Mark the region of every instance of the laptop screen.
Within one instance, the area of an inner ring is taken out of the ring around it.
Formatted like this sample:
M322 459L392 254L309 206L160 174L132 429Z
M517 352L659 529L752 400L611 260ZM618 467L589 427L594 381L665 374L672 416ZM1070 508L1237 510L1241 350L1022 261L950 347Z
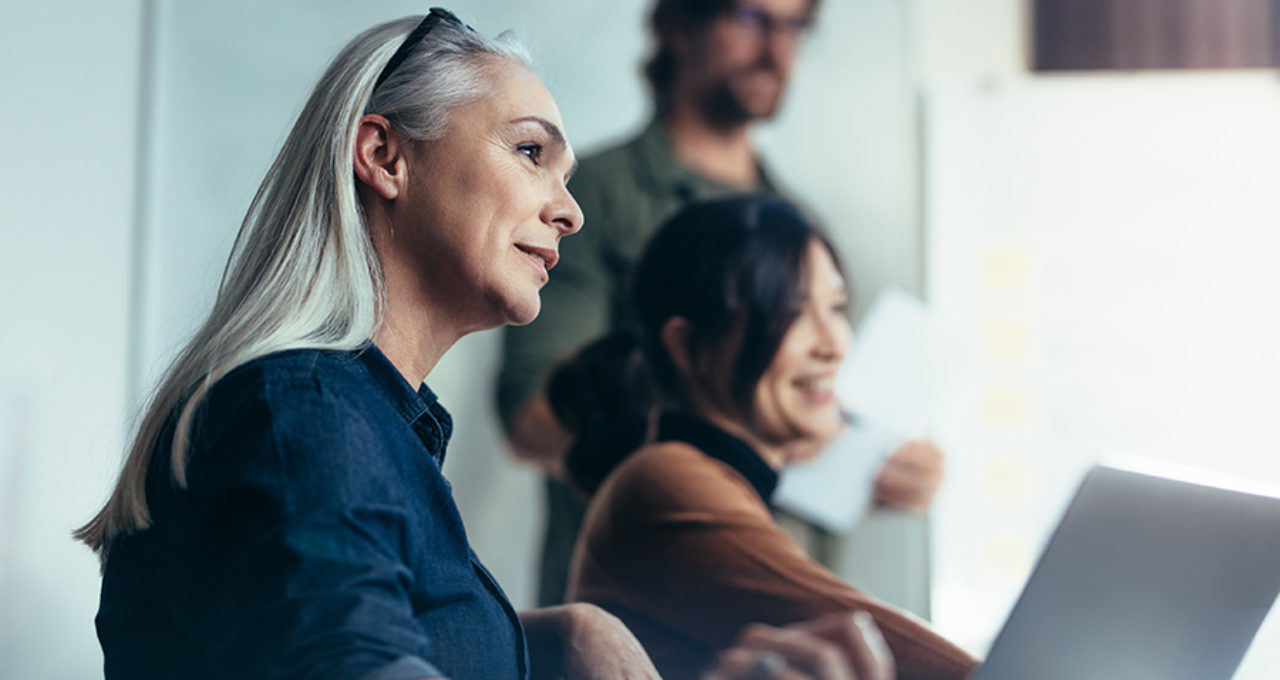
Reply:
M1098 465L1086 476L1039 561L975 680L1208 680L1231 677L1280 590L1280 498L1260 493L1247 493Z

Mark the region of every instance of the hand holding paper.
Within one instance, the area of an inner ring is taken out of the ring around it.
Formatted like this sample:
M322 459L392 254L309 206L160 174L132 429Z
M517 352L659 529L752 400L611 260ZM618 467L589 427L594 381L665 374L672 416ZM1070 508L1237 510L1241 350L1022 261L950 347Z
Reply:
M885 459L874 481L875 500L893 507L920 512L927 510L943 479L943 453L928 439L916 439L902 444Z

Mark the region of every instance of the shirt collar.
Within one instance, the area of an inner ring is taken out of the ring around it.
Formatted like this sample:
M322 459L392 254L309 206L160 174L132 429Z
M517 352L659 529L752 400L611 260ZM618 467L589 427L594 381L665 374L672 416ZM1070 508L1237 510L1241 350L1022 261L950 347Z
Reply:
M648 180L653 186L676 194L684 202L698 201L731 194L746 193L752 191L778 195L779 190L764 162L757 155L756 162L760 177L759 185L746 191L725 186L705 178L683 165L675 157L665 127L659 118L655 117L648 124L637 140L638 155Z
M779 474L761 458L758 453L742 440L694 416L677 412L665 412L660 418L657 441L680 441L693 445L707 455L732 467L749 482L767 506L770 502L779 480Z
M443 466L447 445L452 433L453 426L452 417L439 401L433 391L423 382L416 391L377 346L371 342L357 353L357 357L368 372L374 384L389 400L397 411L414 430L426 446L431 457L438 467Z

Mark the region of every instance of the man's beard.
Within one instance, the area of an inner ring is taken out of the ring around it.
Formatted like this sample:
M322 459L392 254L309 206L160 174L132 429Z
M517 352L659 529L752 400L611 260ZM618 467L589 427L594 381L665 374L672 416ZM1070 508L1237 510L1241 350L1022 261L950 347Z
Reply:
M747 97L735 90L733 83L736 73L722 79L707 91L703 99L703 110L709 120L718 127L735 127L761 120L767 120L773 118L779 110L785 89L780 87L777 94L766 101L751 102ZM754 66L746 72L750 73L768 67L764 66Z

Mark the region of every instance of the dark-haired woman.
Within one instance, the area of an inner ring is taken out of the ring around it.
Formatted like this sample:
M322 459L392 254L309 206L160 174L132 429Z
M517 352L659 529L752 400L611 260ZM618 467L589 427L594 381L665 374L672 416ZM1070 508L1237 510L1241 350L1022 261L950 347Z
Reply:
M595 492L578 545L570 578L570 598L600 605L623 620L645 646L665 678L690 678L749 621L780 625L841 611L861 610L875 618L893 651L900 678L964 679L977 662L915 618L850 587L813 560L771 519L769 501L789 451L830 438L841 425L832 382L852 336L847 313L850 296L832 245L798 210L776 198L740 197L692 206L668 221L651 240L634 273L631 295L634 317L631 328L590 345L553 375L548 390L558 415L577 436L567 464L579 484Z

